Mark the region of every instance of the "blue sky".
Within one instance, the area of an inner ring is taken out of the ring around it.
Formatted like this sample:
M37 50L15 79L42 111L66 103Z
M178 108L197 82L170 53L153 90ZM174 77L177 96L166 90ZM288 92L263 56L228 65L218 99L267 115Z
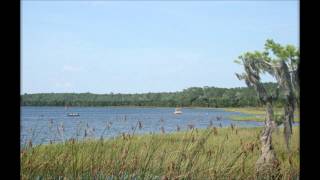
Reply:
M200 2L190 1L122 1L118 2L114 1L22 1L22 26L21 33L22 37L21 72L21 93L69 92L114 93L173 92L194 86L237 87L246 85L238 80L234 74L242 71L241 66L233 62L239 55L247 51L261 50L266 39L271 38L280 43L287 44L299 45L299 1L204 1ZM270 81L271 77L265 77L265 81Z

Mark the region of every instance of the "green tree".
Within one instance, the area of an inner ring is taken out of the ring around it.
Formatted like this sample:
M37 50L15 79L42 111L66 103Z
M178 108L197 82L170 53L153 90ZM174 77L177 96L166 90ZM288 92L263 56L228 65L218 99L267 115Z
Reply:
M274 170L278 170L278 166L274 166L278 161L274 150L272 144L272 134L275 122L274 121L273 102L274 98L272 94L268 93L266 89L261 82L260 73L261 75L261 70L259 62L264 55L256 51L252 53L248 52L238 58L240 59L235 62L242 64L245 72L241 74L236 74L239 80L244 80L248 87L253 87L257 94L261 103L266 106L266 118L264 130L262 132L260 137L261 145L261 155L256 163L256 172L259 178L271 174Z

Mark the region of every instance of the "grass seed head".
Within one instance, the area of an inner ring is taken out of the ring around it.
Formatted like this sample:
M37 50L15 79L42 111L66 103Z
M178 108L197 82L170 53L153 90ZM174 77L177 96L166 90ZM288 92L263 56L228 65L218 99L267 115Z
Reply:
M213 131L214 135L218 135L218 131L216 127L213 127Z
M161 180L169 180L167 176L165 175L163 176L162 176Z

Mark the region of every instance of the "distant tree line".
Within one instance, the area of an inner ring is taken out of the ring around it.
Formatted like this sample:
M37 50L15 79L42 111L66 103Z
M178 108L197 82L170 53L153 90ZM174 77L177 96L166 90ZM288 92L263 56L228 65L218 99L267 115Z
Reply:
M171 107L175 107L179 106L184 107L244 107L254 106L257 107L261 106L256 93L253 88L244 87L234 88L225 88L209 87L191 87L182 91L178 92L145 93L137 94L103 94L81 93L50 93L28 94L21 95L21 105L24 106L148 106ZM277 83L264 83L265 88L271 91L275 91L277 87ZM280 94L280 98L275 102L274 106L282 106L284 102Z

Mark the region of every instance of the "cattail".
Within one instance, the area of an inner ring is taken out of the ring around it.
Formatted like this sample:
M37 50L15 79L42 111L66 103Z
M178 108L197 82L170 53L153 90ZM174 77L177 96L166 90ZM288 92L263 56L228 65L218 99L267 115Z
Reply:
M181 126L177 125L177 131L180 131L180 127Z
M168 177L164 175L165 176L162 176L161 180L168 180Z
M195 142L195 137L193 135L191 141L194 142Z
M231 123L231 128L233 132L234 129L234 125L235 124Z
M122 153L121 159L123 159L127 156L128 152L128 149L124 149Z
M213 126L213 122L214 121L210 120L210 127Z
M218 135L218 131L216 127L213 127L213 131L214 135Z
M63 123L61 127L62 132L65 132L65 129Z
M70 138L70 140L68 140L72 143L70 144L73 144L75 143L75 139L74 138Z
M29 148L32 148L32 140L29 140L28 145Z
M160 128L160 129L163 134L165 133L165 130L163 126Z
M23 149L21 152L21 157L25 155L26 153L25 149L24 151Z
M288 158L290 166L293 164L292 159L292 155L289 155L289 160Z
M249 148L250 152L253 152L255 147L255 144L254 143L250 143L250 150Z
M174 170L175 168L175 163L173 162L171 162L171 170Z
M133 164L132 162L133 166L132 166L135 171L137 168L138 163L138 159L136 155L135 155L133 159Z
M126 137L126 136L124 132L122 133L122 137L125 141Z
M187 125L189 129L193 129L194 128L194 124L189 124Z
M245 143L243 146L243 151L246 152L253 152L254 148L254 143L250 142L249 143Z
M51 128L53 125L53 120L51 118L49 121L49 127Z
M138 121L139 130L140 128L141 130L143 126L141 122L141 121Z
M184 153L181 154L181 155L183 159L187 159L187 155Z

